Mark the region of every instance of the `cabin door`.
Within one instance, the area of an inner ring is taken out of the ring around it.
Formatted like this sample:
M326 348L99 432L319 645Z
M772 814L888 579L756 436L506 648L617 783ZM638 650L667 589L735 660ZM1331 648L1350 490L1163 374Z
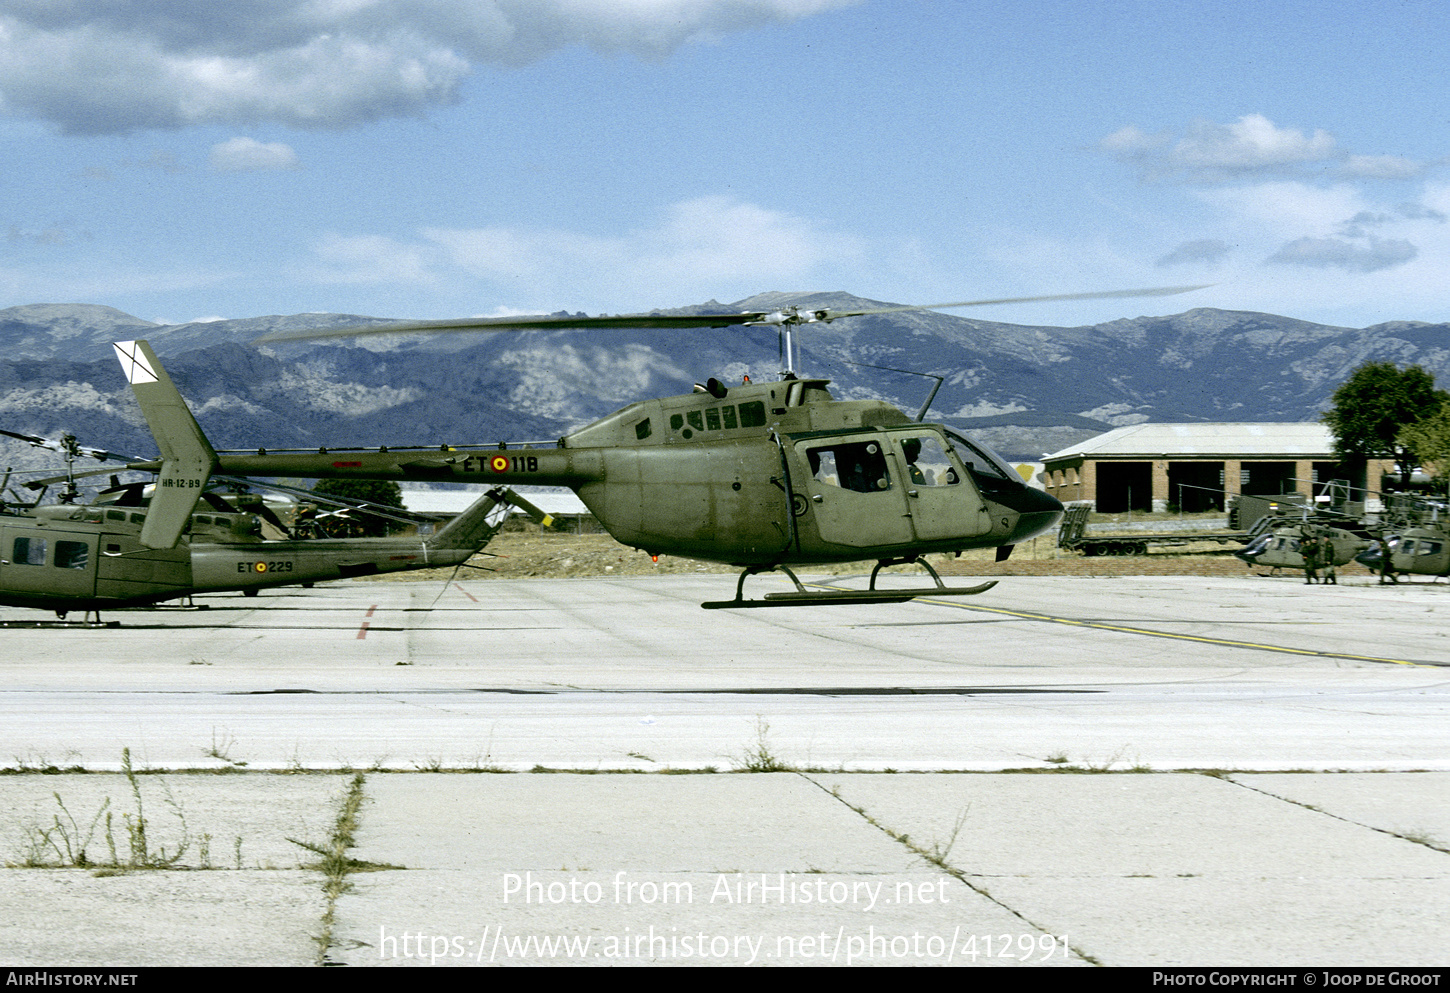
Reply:
M810 502L808 510L815 518L822 541L854 547L888 546L909 543L913 540L905 490L885 439L878 434L806 439L796 443L797 467L805 479L792 479L795 486L805 488Z
M911 433L893 433L890 437L905 480L904 487L917 538L923 541L937 541L955 538L975 540L991 531L991 518L986 504L970 476L955 456L947 451L940 435L929 430Z
M95 594L96 573L97 536L37 528L6 527L0 535L0 587L13 592L88 597Z

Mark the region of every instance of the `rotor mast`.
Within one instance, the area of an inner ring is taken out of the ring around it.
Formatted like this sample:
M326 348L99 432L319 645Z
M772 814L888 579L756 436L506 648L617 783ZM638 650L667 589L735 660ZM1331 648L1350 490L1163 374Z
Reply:
M759 319L742 322L746 326L776 326L781 337L782 347L780 379L799 378L798 351L795 338L796 328L802 324L815 323L829 323L839 315L825 309L817 310L803 310L796 306L788 306L769 313L759 315Z

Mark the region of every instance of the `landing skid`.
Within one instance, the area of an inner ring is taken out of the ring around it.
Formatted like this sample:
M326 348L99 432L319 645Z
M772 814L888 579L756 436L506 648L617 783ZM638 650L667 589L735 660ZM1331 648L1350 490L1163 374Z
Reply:
M86 610L81 621L65 620L70 611L55 610L57 621L11 620L0 621L0 628L38 628L61 629L97 628L115 628L121 626L119 621L103 621L98 610Z
M794 573L784 565L747 567L739 576L735 600L705 602L700 605L706 609L899 603L926 596L959 596L980 594L997 585L997 580L970 587L947 588L936 571L924 558L881 560L872 571L868 590L807 591ZM876 577L883 567L914 562L928 571L936 585L928 588L877 590ZM784 572L796 586L796 591L768 593L763 599L747 600L743 598L743 584L749 575L777 570Z

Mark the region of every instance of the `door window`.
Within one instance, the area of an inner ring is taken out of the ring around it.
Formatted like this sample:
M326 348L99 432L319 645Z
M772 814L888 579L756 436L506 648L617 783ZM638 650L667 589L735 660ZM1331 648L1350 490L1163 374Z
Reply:
M46 539L20 537L15 539L11 560L14 564L23 565L44 565L46 554Z
M820 483L858 492L876 492L890 489L891 485L888 467L880 444L876 440L817 447L807 449L808 463L814 478Z
M55 566L60 568L85 569L88 564L88 545L84 542L58 540L55 555Z

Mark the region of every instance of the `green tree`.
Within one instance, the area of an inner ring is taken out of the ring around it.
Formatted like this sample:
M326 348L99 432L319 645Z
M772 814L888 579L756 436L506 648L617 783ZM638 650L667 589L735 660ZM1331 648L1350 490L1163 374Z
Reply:
M1421 464L1432 471L1441 482L1450 480L1450 402L1442 404L1433 412L1401 430L1398 441L1401 446L1415 452Z
M401 489L397 483L388 480L350 479L324 479L317 482L312 489L315 494L346 502L363 501L398 508L403 506ZM382 536L388 533L391 523L387 519L369 515L359 511L348 516L367 536ZM331 505L323 505L325 509Z
M1434 412L1450 397L1446 392L1435 388L1433 375L1416 364L1402 370L1391 362L1367 362L1359 367L1333 394L1332 407L1321 416L1334 435L1336 452L1344 459L1389 458L1395 460L1401 474L1411 472L1418 462L1414 450L1400 442L1402 430Z

